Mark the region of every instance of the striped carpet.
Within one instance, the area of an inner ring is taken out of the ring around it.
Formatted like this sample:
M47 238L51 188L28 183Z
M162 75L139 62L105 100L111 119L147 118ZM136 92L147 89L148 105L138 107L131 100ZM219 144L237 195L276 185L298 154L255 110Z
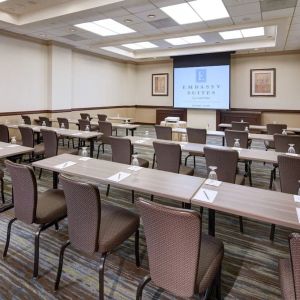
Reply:
M33 243L36 226L27 226L18 222L13 225L11 242L7 258L0 260L0 299L96 299L98 294L98 271L97 258L89 258L80 255L70 247L66 252L63 272L59 291L54 294L53 289L57 269L59 248L67 239L67 220L61 223L60 229L57 233L54 228L50 228L41 234L40 251L40 276L38 280L32 280ZM277 266L278 258L287 257L288 253L287 236L292 231L287 228L277 227L274 243L269 240L270 225L246 219L244 223L244 234L239 233L238 217L224 214L216 213L216 236L225 243L225 253L222 272L222 294L225 299L280 299ZM138 283L148 272L147 254L144 235L141 231L140 249L142 265L140 269L135 268L134 249L134 237L129 239L108 257L105 269L105 293L106 299L135 299L135 294ZM134 210L131 200L131 192L118 189L112 187L109 197L105 197L106 186L99 185L102 200ZM252 167L253 177L253 186L267 189L271 166L254 162ZM144 291L144 299L177 299L171 295L149 284ZM13 214L11 210L0 215L0 253L2 257L6 235L7 223ZM52 186L52 175L45 171L38 183L40 192ZM197 158L196 176L206 176L204 158ZM136 151L144 158L151 160L154 152L136 146ZM9 177L6 173L5 180L5 193L7 199L11 198ZM135 135L143 135L145 130L150 131L150 135L154 136L153 127L142 126ZM110 150L107 146L105 154L101 154L101 159L110 159ZM207 215L205 209L203 220L203 230L207 232ZM173 205L168 199L155 198L155 201ZM216 138L208 138L208 142L212 144L219 144L220 140ZM254 141L252 147L263 148L263 143ZM149 198L149 195L136 194ZM242 164L239 169L244 170ZM125 133L119 130L120 135ZM192 164L192 159L188 162Z

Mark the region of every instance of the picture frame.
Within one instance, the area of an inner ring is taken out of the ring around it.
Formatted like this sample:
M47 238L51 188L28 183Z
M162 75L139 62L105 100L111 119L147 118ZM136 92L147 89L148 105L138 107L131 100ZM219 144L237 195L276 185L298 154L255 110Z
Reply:
M167 73L160 73L158 74L152 74L152 96L168 96L169 82L169 74Z
M250 96L253 97L275 97L276 95L276 69L274 68L269 68L267 69L251 69L250 72Z

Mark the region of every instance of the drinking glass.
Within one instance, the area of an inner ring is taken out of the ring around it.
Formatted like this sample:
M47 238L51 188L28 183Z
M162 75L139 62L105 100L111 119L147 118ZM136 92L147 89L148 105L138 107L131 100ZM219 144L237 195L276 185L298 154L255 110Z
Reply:
M208 177L208 179L214 180L218 180L216 171L217 169L217 167L215 166L209 166L210 171Z
M24 125L25 123L24 119L22 117L21 121L21 125Z
M16 144L16 137L14 136L12 137L11 138L11 144Z
M86 157L88 157L88 154L87 147L82 147L81 154L81 156Z
M149 131L145 131L144 134L147 139L149 136Z
M138 155L139 154L133 154L132 156L132 160L131 165L135 166L139 166Z
M42 126L46 126L46 122L44 120L42 123Z
M65 125L62 121L61 125L61 129L65 129Z
M85 130L86 131L90 131L89 126L90 125L86 125Z
M294 146L294 144L289 144L288 153L295 154L296 152Z
M241 120L242 124L244 121L242 118Z
M249 129L247 125L245 128L246 133L247 132L249 132Z
M287 133L286 129L283 129L282 132L283 135L287 135Z
M239 139L235 139L234 146L236 148L240 148L240 146Z

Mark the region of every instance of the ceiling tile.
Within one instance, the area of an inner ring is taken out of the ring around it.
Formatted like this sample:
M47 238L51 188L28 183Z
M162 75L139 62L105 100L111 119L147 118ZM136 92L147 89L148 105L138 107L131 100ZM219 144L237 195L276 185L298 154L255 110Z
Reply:
M242 5L252 3L259 3L259 0L223 0L223 2L225 6L229 6Z
M164 13L164 12L159 9L155 9L153 10L149 10L137 13L135 15L139 18L143 20L148 22L149 21L156 21L154 20L169 18L169 16ZM155 16L154 18L150 18L147 16L151 15Z
M264 20L270 20L275 18L279 18L292 16L294 12L294 8L285 8L287 9L276 10L265 12L262 13L263 19Z
M231 17L248 15L249 14L259 14L260 12L260 6L258 2L252 2L254 3L250 3L243 5L238 5L227 7L227 9Z
M288 0L280 1L268 0L264 0L260 2L261 7L261 11L264 12L278 10L280 10L288 8L293 8L296 6L297 2L297 0Z
M156 8L157 7L152 4L153 3L147 2L149 3L144 3L137 5L128 6L124 6L128 11L135 14L136 13L152 10L155 10Z
M261 15L260 13L258 14L249 14L242 16L240 16L232 17L234 24L240 24L256 22L261 22Z

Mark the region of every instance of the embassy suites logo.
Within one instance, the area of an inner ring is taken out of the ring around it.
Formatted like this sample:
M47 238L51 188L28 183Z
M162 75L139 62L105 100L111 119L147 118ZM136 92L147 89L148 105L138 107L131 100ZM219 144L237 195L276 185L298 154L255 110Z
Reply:
M207 73L206 69L197 69L196 72L196 82L199 83L206 83L207 77Z

